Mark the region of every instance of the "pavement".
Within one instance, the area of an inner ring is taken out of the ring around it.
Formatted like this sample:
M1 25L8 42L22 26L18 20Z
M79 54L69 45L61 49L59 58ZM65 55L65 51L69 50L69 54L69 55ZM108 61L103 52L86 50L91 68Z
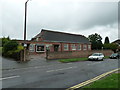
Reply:
M9 58L5 58L0 56L1 60L0 58L0 62L2 62L2 67L0 67L0 69L5 70L17 69L21 68L25 68L37 66L43 66L55 64L59 63L61 63L57 61L59 60L47 60L44 58L39 57L35 56L37 57L32 57L30 61L23 62L17 61L16 61L13 59Z
M38 60L30 61L31 63L18 66L23 68L21 68L11 69L4 69L2 74L2 78L0 78L0 81L4 82L2 84L3 89L4 88L68 88L83 82L91 79L109 71L113 70L118 68L118 64L120 60L116 59L106 59L103 61L84 61L68 63L61 63L57 61L50 61L46 62ZM8 65L9 67L12 65ZM40 64L43 63L44 65ZM3 66L5 66L4 63ZM37 63L40 62L42 63ZM26 67L29 66L31 67ZM10 62L9 64L11 64ZM15 62L14 63L15 65ZM7 67L7 64L6 65Z

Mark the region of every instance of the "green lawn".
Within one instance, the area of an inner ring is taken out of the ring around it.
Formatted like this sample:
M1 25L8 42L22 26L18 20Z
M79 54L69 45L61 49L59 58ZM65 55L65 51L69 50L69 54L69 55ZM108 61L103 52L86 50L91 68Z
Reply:
M110 56L105 56L104 59L108 59L109 57Z
M0 47L0 55L2 52L2 47Z
M70 62L83 61L88 60L88 58L75 58L71 59L62 59L58 61L65 63Z
M106 77L104 77L104 78L94 82L89 85L82 87L85 88L118 88L118 85L120 89L120 86L118 84L118 76L120 79L120 73L114 73Z

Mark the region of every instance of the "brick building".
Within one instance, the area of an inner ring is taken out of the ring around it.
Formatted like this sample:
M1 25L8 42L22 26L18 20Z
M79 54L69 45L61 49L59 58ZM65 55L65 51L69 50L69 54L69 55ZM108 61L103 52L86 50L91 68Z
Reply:
M26 41L27 45L27 49L28 48L30 53L35 53L33 54L41 53L45 53L47 50L51 52L55 52L70 51L84 51L91 50L91 44L88 39L84 36L83 35L73 34L61 32L46 30L42 29L41 32L29 41ZM22 43L24 42L22 41L18 41Z
M111 43L114 43L118 45L118 50L116 51L120 51L120 39L118 39L113 42Z
M120 39L116 40L113 42L111 43L115 43L119 45L120 47Z

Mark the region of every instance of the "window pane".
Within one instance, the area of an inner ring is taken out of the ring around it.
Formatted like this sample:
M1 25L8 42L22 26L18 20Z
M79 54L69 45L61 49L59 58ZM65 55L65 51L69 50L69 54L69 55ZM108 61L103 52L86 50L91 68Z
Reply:
M64 50L68 50L68 44L64 44Z
M78 50L81 50L81 45L78 45Z
M88 49L91 50L91 45L88 45Z
M83 50L87 50L87 45L83 45Z
M75 44L72 44L72 50L76 50L76 48Z
M30 52L34 52L35 50L35 45L34 44L30 44L29 49Z

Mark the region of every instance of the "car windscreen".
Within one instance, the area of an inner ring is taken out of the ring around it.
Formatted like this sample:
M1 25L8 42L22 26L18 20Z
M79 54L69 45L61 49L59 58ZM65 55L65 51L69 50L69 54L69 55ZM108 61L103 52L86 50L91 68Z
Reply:
M117 56L119 54L115 53L110 56Z
M93 56L100 56L100 54L95 53L93 54L91 55Z

